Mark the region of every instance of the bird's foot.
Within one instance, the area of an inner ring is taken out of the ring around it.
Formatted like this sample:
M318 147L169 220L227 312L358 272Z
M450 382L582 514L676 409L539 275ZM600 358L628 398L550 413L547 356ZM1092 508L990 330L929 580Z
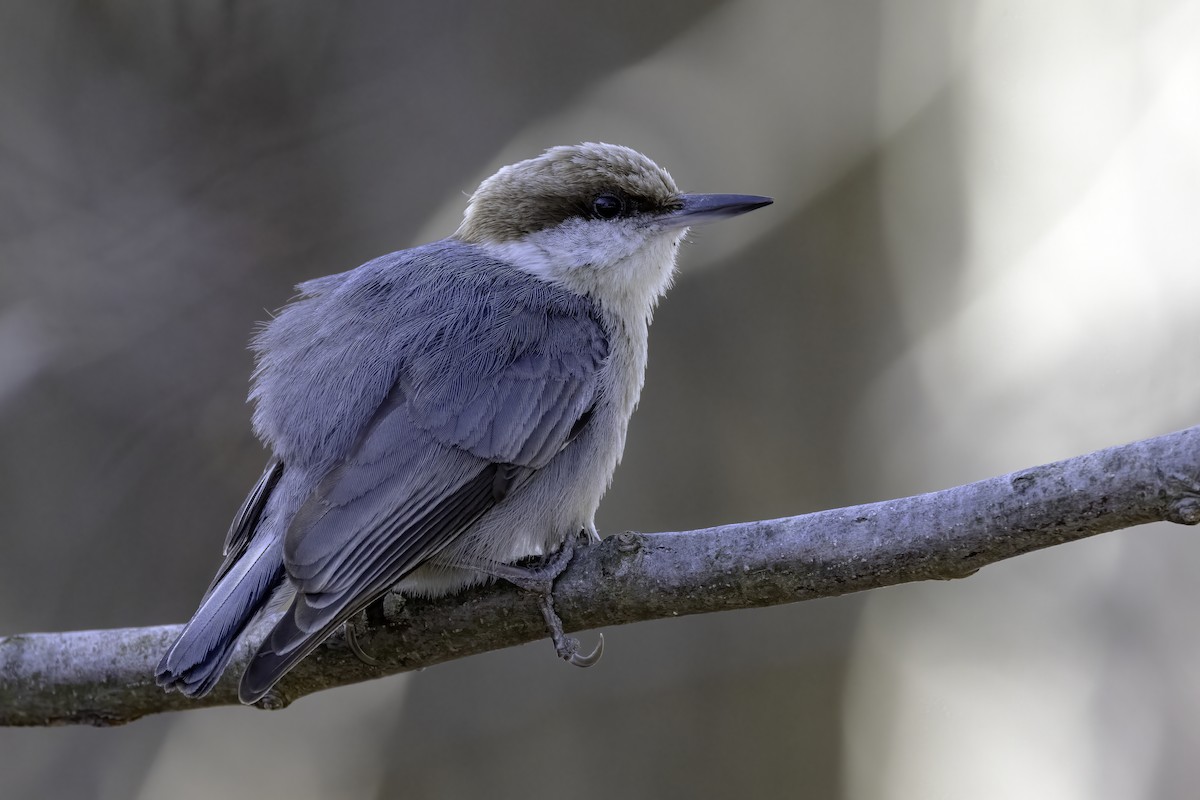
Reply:
M554 582L567 568L578 545L575 537L569 537L558 551L543 558L539 564L529 566L499 563L489 565L486 569L487 573L513 584L522 589L539 594L547 594L552 593Z
M376 667L382 666L382 662L366 653L359 642L352 621L348 620L342 624L343 634L343 638L347 647L360 661L369 666Z
M558 656L572 665L589 668L602 657L604 646L604 636L600 634L599 642L590 654L580 655L579 651L581 644L579 640L564 633L562 622L553 606L553 586L555 581L567 568L578 546L585 545L596 538L594 531L582 531L583 537L569 537L558 551L547 558L542 564L535 566L524 566L505 564L491 565L486 572L538 595L539 606Z
M579 655L581 643L577 638L565 634L562 627L562 623L553 606L553 597L551 593L539 594L539 606L549 631L552 642L558 656L572 665L585 668L593 665L599 661L603 654L604 646L604 638L603 633L599 633L599 639L594 649L587 655Z

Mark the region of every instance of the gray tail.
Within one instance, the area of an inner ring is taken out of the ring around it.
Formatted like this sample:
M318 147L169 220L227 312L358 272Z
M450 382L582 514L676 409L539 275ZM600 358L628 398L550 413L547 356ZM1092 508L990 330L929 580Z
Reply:
M241 678L239 686L239 700L244 704L253 704L268 692L280 678L323 642L328 636L342 624L344 617L340 617L315 633L302 630L297 626L295 616L296 605L304 601L299 595L282 619L277 622L274 628L252 658Z
M267 602L282 576L282 557L278 540L268 535L259 535L260 543L251 542L245 551L210 589L190 621L158 664L155 674L157 684L168 690L177 690L190 697L201 697L210 692L222 675L233 655L239 636L258 612Z

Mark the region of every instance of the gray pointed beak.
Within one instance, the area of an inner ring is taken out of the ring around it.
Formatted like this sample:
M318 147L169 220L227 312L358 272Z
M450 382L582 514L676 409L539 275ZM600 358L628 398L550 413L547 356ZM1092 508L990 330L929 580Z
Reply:
M662 216L661 220L669 227L687 227L736 216L773 203L773 198L763 196L728 194L684 194L679 197L680 207Z

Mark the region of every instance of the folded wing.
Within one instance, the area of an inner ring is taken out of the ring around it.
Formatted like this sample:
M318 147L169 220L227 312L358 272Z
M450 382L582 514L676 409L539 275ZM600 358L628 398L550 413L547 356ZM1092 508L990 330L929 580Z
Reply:
M608 348L602 327L581 298L521 296L474 311L469 319L446 315L432 320L406 348L396 383L348 457L331 470L294 519L284 543L284 565L298 592L292 606L263 643L242 678L240 697L252 703L338 626L457 538L487 511L557 455L585 427L595 403Z

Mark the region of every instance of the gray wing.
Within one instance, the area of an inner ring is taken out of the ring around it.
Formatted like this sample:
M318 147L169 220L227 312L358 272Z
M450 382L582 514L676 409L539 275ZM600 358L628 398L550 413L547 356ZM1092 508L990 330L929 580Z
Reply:
M292 606L265 641L243 676L240 693L244 701L253 702L338 626L456 538L507 493L567 446L587 421L596 400L600 371L607 357L607 343L601 327L590 314L548 313L534 303L486 315L470 324L454 320L430 330L431 341L408 355L399 379L350 455L330 473L294 519L285 541L285 566L298 591Z
M262 474L239 508L227 534L223 549L224 558L203 597L207 598L220 580L225 576L236 561L245 553L269 499L283 473L284 465L278 458L273 458L267 465Z
M222 553L226 557L237 554L244 550L256 527L268 500L283 473L283 463L277 458L272 458L256 483L237 511L226 537Z

